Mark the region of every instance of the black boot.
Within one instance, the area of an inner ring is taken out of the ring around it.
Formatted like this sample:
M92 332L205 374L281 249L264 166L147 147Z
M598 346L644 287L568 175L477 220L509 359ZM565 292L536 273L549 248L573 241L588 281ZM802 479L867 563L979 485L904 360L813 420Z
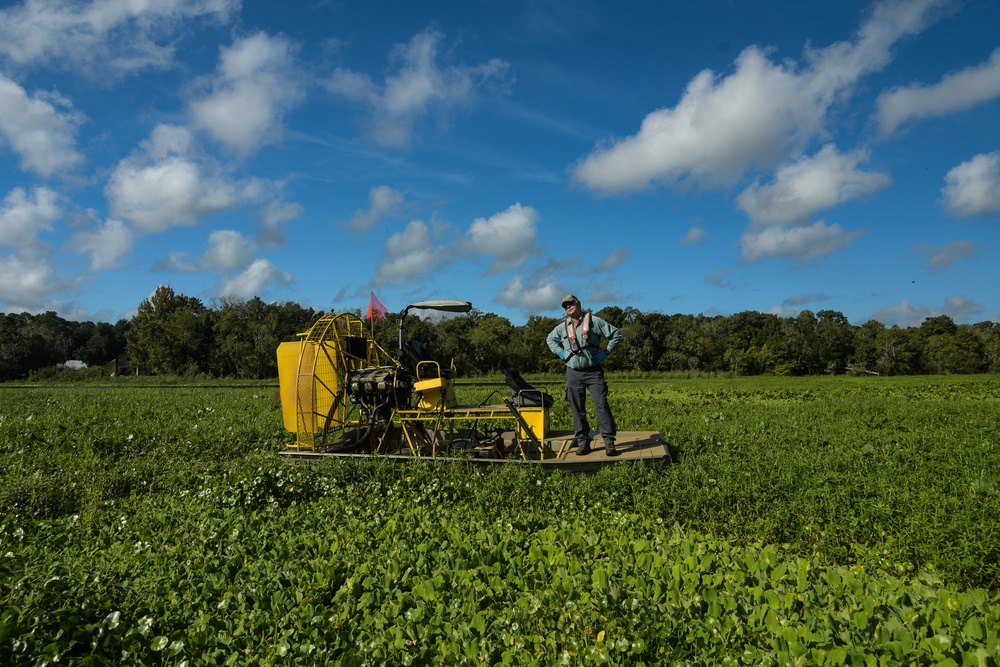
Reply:
M615 442L612 440L605 440L605 452L606 456L611 457L618 456L619 453L615 446Z
M577 447L576 455L581 456L588 455L591 451L590 442L588 441L582 444L578 444L578 449Z

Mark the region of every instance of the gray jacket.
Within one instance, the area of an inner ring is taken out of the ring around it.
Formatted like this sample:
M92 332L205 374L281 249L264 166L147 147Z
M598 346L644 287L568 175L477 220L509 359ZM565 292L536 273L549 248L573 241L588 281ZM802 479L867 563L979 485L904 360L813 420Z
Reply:
M592 324L586 341L583 340L583 332L582 319L580 325L574 327L581 350L573 355L571 348L571 341L567 334L565 320L561 321L548 335L546 341L550 350L565 360L568 367L578 370L583 370L597 365L621 343L622 337L620 330L605 320L591 314ZM601 339L607 339L607 346L603 353L600 349Z

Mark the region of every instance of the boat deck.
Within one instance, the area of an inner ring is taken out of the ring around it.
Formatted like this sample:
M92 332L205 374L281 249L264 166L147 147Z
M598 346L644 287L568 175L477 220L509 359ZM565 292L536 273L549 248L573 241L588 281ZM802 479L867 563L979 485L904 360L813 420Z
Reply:
M428 456L416 457L409 453L387 454L324 452L314 452L289 449L281 452L282 456L299 461L317 460L329 458L352 459L378 459L405 462L417 459L460 462L489 465L515 464L534 465L546 468L580 472L593 471L615 464L640 461L671 460L670 450L662 434L656 431L619 431L616 440L617 457L606 456L600 436L594 439L591 452L585 455L577 455L573 432L551 432L543 441L553 453L543 459L503 458L492 458L471 453L466 457L446 456ZM515 432L509 431L503 434L504 442L511 445L515 439Z

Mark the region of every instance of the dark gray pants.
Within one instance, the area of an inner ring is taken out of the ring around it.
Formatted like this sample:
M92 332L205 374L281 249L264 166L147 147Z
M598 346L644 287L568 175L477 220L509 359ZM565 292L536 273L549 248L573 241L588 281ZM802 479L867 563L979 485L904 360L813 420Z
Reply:
M565 393L572 410L576 440L579 447L590 442L590 428L586 411L586 395L588 390L594 403L599 429L605 443L614 442L618 430L608 402L608 389L603 370L599 365L585 370L577 370L567 367Z

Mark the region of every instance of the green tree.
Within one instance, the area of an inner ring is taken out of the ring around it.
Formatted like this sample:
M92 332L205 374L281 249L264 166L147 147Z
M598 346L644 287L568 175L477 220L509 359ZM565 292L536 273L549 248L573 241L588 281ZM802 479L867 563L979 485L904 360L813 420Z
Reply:
M460 375L471 375L479 372L475 363L475 355L471 348L470 339L478 321L484 317L483 313L477 309L473 309L466 315L450 315L438 316L428 321L432 334L430 344L425 346L444 368L453 362Z
M855 372L874 371L880 356L877 340L879 334L886 329L885 325L876 320L870 320L855 329L853 336L853 351L849 359L850 364Z
M126 350L126 341L125 334L129 325L128 320L121 320L115 325L103 322L97 323L90 328L90 333L83 345L73 355L91 366L106 364L118 358Z
M626 310L618 306L607 306L599 310L593 311L593 315L601 318L620 329L626 324Z
M986 368L984 357L984 348L980 337L970 326L957 326L954 334L940 334L930 336L925 343L924 350L928 372L942 374L966 374L983 372Z
M669 368L670 364L679 361L674 357L670 357L671 350L670 346L671 342L676 340L674 333L677 327L674 321L674 317L657 312L645 314L640 313L634 309L629 308L625 311L630 314L626 319L626 326L641 325L645 327L650 339L648 346L640 348L638 356L644 356L649 359L649 370L664 370ZM630 365L627 369L634 370ZM611 368L619 368L617 365ZM612 356L611 361L615 361Z
M987 321L983 321L970 326L971 330L974 331L979 338L982 346L983 362L984 372L996 373L1000 371L1000 327L995 322Z
M163 374L191 374L209 372L213 335L213 315L199 299L175 293L170 286L160 285L150 298L143 300L131 322L131 327L127 335L127 348L135 363L150 366L155 372Z
M467 335L467 345L472 367L476 373L487 373L498 372L511 365L510 360L509 346L514 328L508 319L492 313L488 313L476 319Z
M827 310L820 310L817 314L818 322L816 326L816 332L818 348L818 364L827 373L832 374L844 372L853 351L854 329L850 324L847 318L839 311Z
M707 316L700 314L693 320L693 326L686 331L683 347L689 358L689 365L692 370L713 371L723 370L725 367L724 352L725 354L726 318L722 316Z
M877 356L874 369L882 375L898 375L915 374L919 364L920 345L915 335L896 326L878 332L876 339Z
M774 372L782 356L778 353L782 350L777 343L782 340L782 321L776 315L754 311L742 311L727 318L725 343L726 351L724 355L727 369L737 375L753 375Z
M643 318L638 321L620 327L622 334L622 342L615 354L608 359L609 365L612 369L622 369L647 371L655 369L660 356L657 341Z
M919 328L920 335L926 338L937 335L953 335L958 332L958 327L951 317L946 315L927 317L922 323Z
M508 345L508 359L511 366L523 374L539 372L555 372L561 370L564 366L563 362L553 355L548 348L546 341L548 334L563 320L551 317L531 315L522 327L512 327L511 339Z
M786 353L784 344L780 338L766 340L760 347L755 345L750 348L749 353L750 359L749 364L752 369L761 374L785 374L791 366Z
M4 381L23 378L33 369L40 368L42 363L47 363L50 358L40 337L30 335L27 330L26 323L31 319L31 315L27 313L10 314L0 315L0 381Z
M685 361L684 370L711 370L706 364L713 356L715 346L710 336L705 334L706 323L711 319L701 314L695 316L694 315L675 315L672 319L673 332L668 338L668 348L677 350Z
M44 347L44 353L36 358L34 369L49 365L64 362L70 359L75 346L74 324L60 317L53 310L22 320L22 334L30 338L34 338Z
M259 379L277 376L277 368L275 351L281 342L295 339L297 334L307 331L316 318L316 313L311 309L292 302L278 303L265 303L257 296L249 300L227 297L219 301L213 323L213 374L221 376Z
M659 335L662 339L662 352L657 363L657 370L676 371L692 369L691 360L686 345L689 338L688 332L694 328L694 318L689 315L676 314L669 316L664 315L662 324L658 325L663 329Z
M821 363L819 351L820 345L818 330L819 321L814 313L808 309L800 312L796 318L786 318L784 327L789 361L792 365L792 373L796 375L807 375L816 373L821 370Z
M263 303L256 297L250 301L232 297L225 297L220 300L213 323L213 355L212 370L214 375L243 378L257 377L258 367L255 351L254 330L259 328L258 324L263 318L264 312Z

